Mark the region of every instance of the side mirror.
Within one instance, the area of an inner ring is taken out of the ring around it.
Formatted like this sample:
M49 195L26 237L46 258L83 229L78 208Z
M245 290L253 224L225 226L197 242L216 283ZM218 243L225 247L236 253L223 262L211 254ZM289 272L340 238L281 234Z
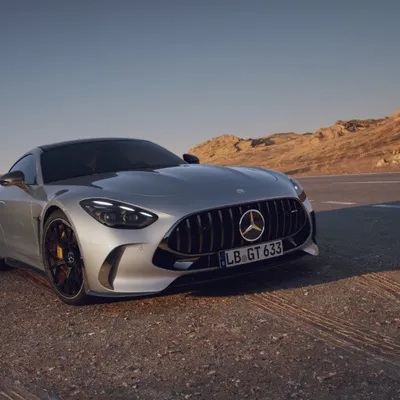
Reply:
M190 164L199 164L200 162L199 158L197 156L190 154L186 154L186 152L183 156L184 161L185 161Z
M21 171L12 171L1 176L0 179L0 185L3 186L22 186L24 185L25 177L23 172Z

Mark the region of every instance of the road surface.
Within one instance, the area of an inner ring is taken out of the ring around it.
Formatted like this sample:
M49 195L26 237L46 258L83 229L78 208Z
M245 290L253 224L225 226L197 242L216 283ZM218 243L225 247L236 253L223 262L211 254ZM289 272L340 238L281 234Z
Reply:
M235 280L216 283L184 292L140 300L110 302L79 308L66 307L41 283L15 271L1 272L0 287L0 317L2 322L0 337L0 383L0 399L30 398L14 392L24 390L41 399L270 399L400 399L400 174L392 174L300 178L317 212L318 232L321 254L318 259L309 259L294 263L278 270L267 271Z

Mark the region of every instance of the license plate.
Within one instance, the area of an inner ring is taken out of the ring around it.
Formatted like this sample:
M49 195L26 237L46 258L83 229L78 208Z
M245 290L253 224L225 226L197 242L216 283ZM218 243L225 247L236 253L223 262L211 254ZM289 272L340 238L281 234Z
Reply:
M219 252L219 259L220 267L223 268L235 266L250 263L264 260L279 256L283 254L282 240L279 240L271 242L248 246Z

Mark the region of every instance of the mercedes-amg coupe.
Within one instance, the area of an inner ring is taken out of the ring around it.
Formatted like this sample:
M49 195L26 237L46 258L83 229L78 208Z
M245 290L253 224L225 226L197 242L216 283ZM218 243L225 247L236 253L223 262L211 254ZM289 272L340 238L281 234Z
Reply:
M181 158L159 145L146 140L122 138L97 138L63 142L38 147L24 154L0 180L0 264L18 268L32 268L46 275L54 291L65 303L75 305L83 304L92 296L134 296L158 293L172 286L188 284L195 280L202 282L244 274L261 267L278 265L305 255L318 256L315 215L303 189L297 181L280 172L254 167L231 167L201 164L196 156L187 153Z

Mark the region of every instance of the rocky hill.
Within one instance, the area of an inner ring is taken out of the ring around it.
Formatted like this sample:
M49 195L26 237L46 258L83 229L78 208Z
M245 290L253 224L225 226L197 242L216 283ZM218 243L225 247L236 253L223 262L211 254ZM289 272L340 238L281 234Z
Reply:
M333 173L351 173L374 172L390 170L400 170L400 110L391 116L379 119L338 121L329 127L319 129L312 133L279 133L255 139L244 139L231 135L223 135L204 142L189 150L189 152L199 157L202 163L222 165L237 165L258 166L276 169L290 174L303 175Z

